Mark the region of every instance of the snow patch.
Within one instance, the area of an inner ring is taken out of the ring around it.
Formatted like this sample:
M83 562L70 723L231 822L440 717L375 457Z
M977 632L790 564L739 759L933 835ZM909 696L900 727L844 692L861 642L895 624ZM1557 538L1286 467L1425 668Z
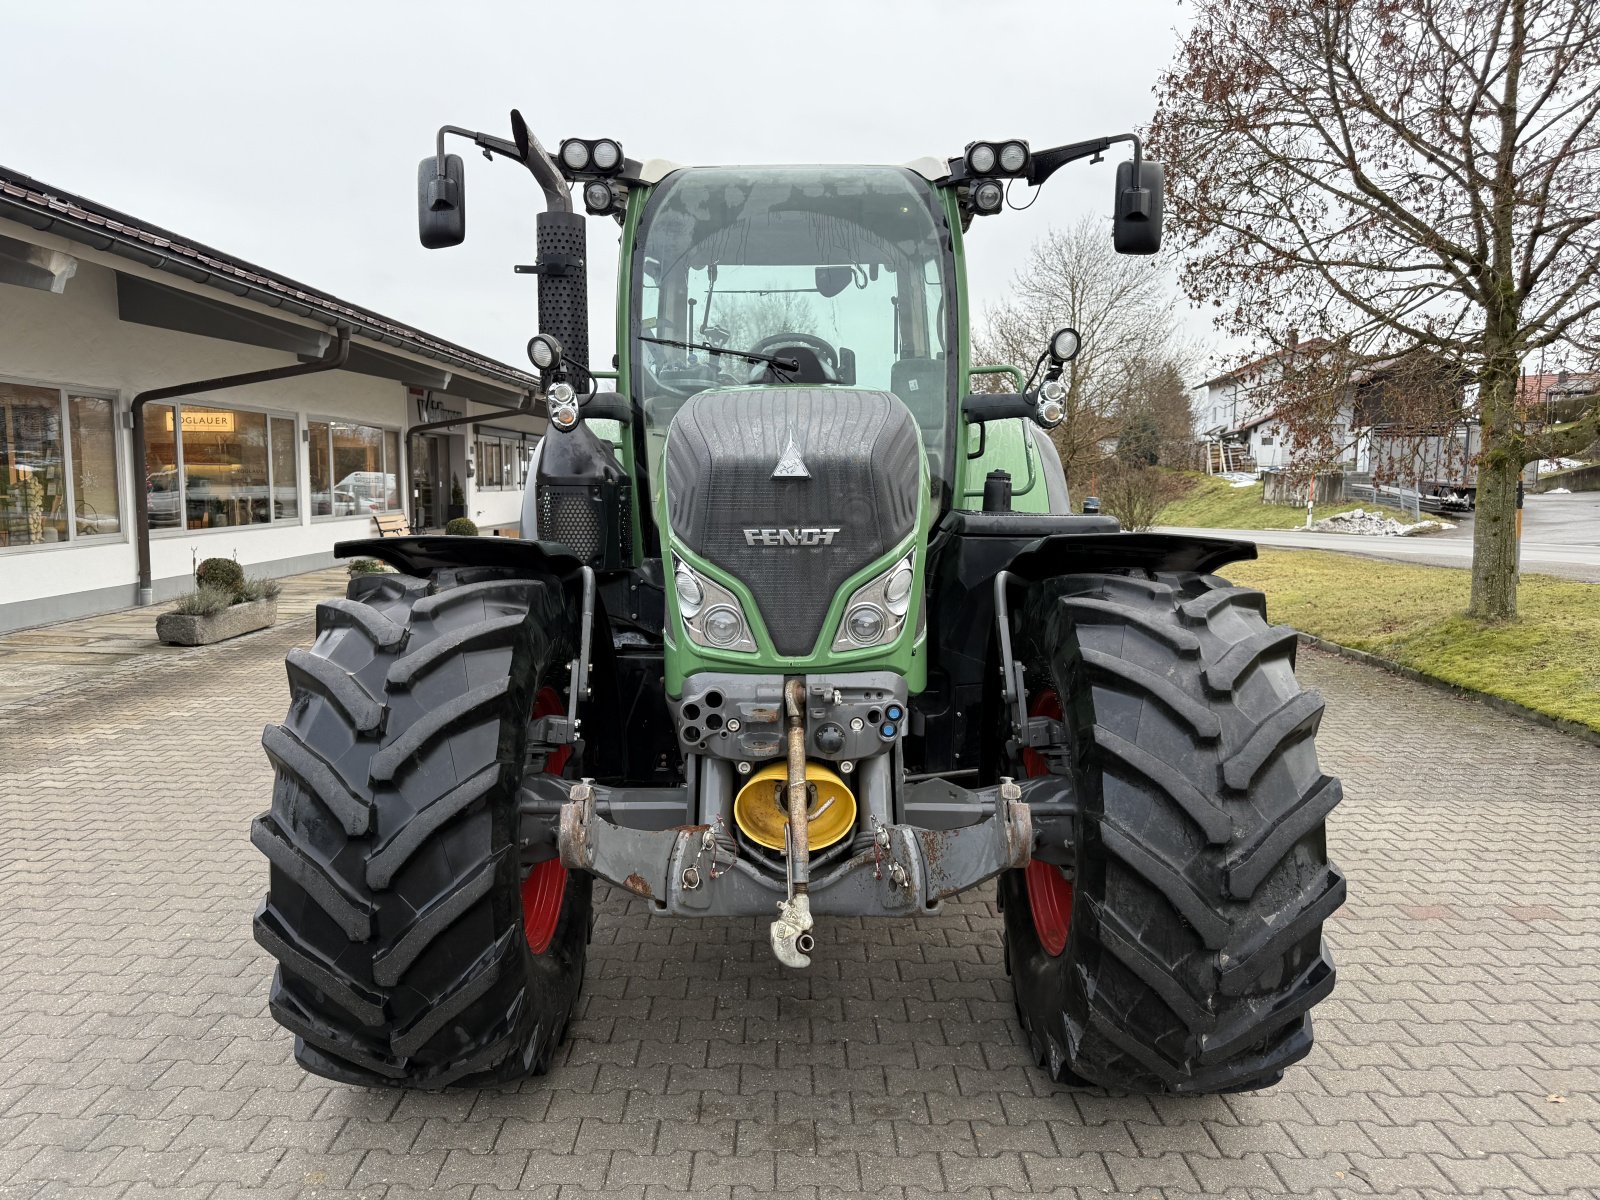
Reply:
M1412 536L1454 529L1456 525L1436 519L1425 519L1409 525L1379 513L1356 508L1316 521L1311 527L1313 531L1371 536Z
M1218 472L1213 477L1227 482L1231 487L1240 488L1253 486L1259 482L1255 474L1244 472Z

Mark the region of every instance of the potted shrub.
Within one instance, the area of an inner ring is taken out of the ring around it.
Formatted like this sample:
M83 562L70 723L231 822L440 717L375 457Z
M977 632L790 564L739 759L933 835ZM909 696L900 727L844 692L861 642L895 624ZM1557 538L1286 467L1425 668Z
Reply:
M466 502L460 478L452 472L449 504L447 508L447 521L466 517Z
M445 534L454 536L477 536L479 532L477 525L469 518L462 516L449 520L445 527Z
M196 572L197 587L195 591L181 598L171 611L157 618L158 639L165 644L195 646L208 644L269 627L275 623L280 585L276 580L247 579L240 565L232 560L215 558L203 561Z

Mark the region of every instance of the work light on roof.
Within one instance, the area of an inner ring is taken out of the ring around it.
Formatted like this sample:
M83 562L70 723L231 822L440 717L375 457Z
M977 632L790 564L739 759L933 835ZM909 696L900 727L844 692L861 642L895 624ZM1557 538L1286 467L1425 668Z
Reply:
M1013 139L1001 142L974 142L969 144L965 151L966 172L970 176L985 176L995 174L1015 177L1026 174L1030 159L1028 142Z
M588 143L580 139L566 139L562 144L560 151L561 162L571 171L583 171L589 167L591 159L591 151Z
M612 172L622 163L622 152L618 143L610 139L601 139L593 144L591 151L591 160L595 169L602 172Z

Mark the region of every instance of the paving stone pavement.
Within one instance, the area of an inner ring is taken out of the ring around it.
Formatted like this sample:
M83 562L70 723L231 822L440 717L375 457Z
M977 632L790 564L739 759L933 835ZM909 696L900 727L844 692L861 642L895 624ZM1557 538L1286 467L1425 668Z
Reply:
M1351 901L1329 928L1341 982L1318 1012L1318 1047L1273 1091L1220 1098L1140 1098L1054 1087L1028 1060L1015 1024L990 893L917 921L828 921L810 974L788 974L770 959L761 921L654 922L616 892L602 899L581 1018L552 1073L514 1088L429 1095L354 1089L303 1075L264 1006L269 962L250 939L249 919L267 877L246 828L268 799L271 776L256 739L287 702L281 655L312 635L305 617L250 638L97 675L0 710L0 1197L461 1196L801 1196L1221 1195L1594 1196L1600 1187L1600 750L1352 663L1305 652L1301 674L1330 698L1322 743L1325 766L1347 782L1330 840L1350 879Z

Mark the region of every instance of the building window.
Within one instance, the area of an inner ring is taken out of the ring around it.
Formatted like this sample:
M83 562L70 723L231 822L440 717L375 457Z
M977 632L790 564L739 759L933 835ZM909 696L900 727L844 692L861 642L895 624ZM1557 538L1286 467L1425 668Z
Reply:
M479 490L499 490L518 489L525 486L528 454L532 447L522 435L481 430L476 442L476 485Z
M400 459L398 432L377 427L337 421L315 421L309 422L311 478L311 515L344 517L400 510L400 498L397 483Z
M202 530L239 527L298 520L298 463L294 419L247 410L186 404L152 406L145 411L145 477L151 528Z
M62 389L0 382L0 549L66 542L121 533L117 451L113 400Z

